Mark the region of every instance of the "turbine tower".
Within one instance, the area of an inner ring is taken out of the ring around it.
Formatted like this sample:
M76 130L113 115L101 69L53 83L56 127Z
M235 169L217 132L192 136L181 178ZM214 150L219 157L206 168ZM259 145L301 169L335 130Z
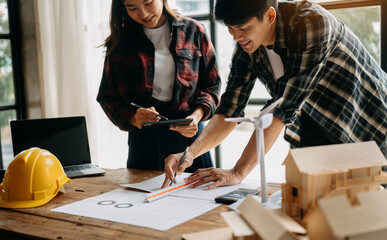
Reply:
M264 130L271 125L273 118L273 114L269 112L282 102L283 98L277 100L266 108L262 110L260 114L252 119L250 118L226 118L225 121L232 122L250 122L254 125L256 132L256 136L257 160L260 165L261 183L261 193L262 203L267 202L267 191L266 182L265 163L264 158L265 154L264 137Z

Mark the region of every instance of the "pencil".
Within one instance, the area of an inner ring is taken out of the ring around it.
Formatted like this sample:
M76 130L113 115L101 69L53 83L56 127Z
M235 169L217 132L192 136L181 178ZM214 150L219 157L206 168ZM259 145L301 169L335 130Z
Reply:
M178 167L181 165L184 160L184 159L189 147L187 147L183 154L183 156L182 156L180 161ZM170 187L172 185L176 177L176 173L175 171L174 177L171 181L169 185Z
M135 107L138 108L145 108L135 103L131 102L130 104ZM169 119L161 115L159 115L157 116L164 120L168 120Z

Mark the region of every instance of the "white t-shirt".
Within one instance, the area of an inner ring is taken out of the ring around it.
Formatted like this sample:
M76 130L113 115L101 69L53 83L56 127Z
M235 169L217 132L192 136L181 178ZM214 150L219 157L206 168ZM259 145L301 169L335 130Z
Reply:
M284 68L283 63L280 56L271 49L268 49L266 46L265 49L267 54L276 80L284 75Z
M146 35L151 41L155 48L155 63L154 76L152 97L158 99L158 100L167 102L171 100L174 85L175 75L175 64L172 56L169 49L170 33L170 28L167 20L166 23L159 28L151 29L144 27L144 31Z

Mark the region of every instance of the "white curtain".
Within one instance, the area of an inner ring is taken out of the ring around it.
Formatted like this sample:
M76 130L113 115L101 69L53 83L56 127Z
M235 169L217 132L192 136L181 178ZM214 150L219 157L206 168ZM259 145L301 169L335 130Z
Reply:
M102 167L111 168L126 167L126 161L128 152L127 139L127 132L122 132L110 122L96 101L97 94L102 74L105 48L99 47L110 33L109 20L111 0L37 0L40 35L40 41L42 52L43 82L41 84L42 88L43 108L44 117L85 116L87 120L88 132L92 161Z

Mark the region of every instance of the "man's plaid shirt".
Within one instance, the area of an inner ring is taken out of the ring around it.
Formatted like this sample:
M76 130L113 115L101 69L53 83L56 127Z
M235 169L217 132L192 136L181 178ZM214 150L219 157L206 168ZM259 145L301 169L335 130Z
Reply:
M170 50L175 63L175 82L172 95L172 100L168 104L166 112L161 114L171 118L183 118L190 114L199 106L203 108L204 112L202 120L206 120L214 114L219 101L220 79L216 62L214 47L205 33L204 27L194 20L182 16L179 21L171 22ZM145 107L150 107L153 88L155 52L154 46L144 33L142 27L135 33L128 33L117 48L105 58L104 69L97 100L111 121L121 129L129 131L135 128L129 124L129 118L135 114L136 109L130 106L131 101Z
M379 146L386 141L387 127L387 74L383 72L358 39L351 31L324 9L315 3L304 2L279 2L277 14L276 39L273 50L280 55L284 65L284 75L276 81L263 45L252 54L247 54L238 44L234 54L226 90L222 97L217 112L233 117L243 116L252 89L257 78L264 84L272 98L264 107L283 95L284 101L274 110L273 115L279 118L286 124L285 139L295 146L300 146L300 128L301 112L308 114L318 124L343 142L352 142L374 140Z

